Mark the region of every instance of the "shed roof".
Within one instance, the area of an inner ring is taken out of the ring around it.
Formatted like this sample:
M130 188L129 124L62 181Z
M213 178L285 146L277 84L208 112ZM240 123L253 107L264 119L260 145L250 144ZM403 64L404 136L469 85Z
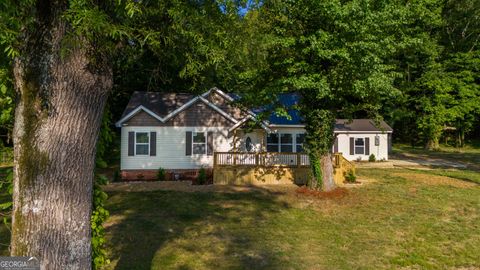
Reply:
M383 131L388 132L394 131L387 123L382 120L377 125L374 120L370 119L351 119L353 120L345 119L336 119L335 130L337 132L348 132L352 131L359 132L363 131L366 132Z

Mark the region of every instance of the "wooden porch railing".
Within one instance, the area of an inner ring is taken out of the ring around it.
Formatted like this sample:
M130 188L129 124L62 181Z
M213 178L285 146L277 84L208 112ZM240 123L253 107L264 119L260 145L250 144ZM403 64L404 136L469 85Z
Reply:
M278 166L289 167L307 167L310 165L308 155L304 153L291 153L265 152L253 153L245 152L214 152L214 167L223 166L241 166L264 167Z
M262 152L258 153L238 152L214 152L214 183L219 184L225 184L232 183L237 184L254 183L259 184L271 183L279 183L279 176L276 172L281 172L280 179L287 181L292 181L298 184L306 184L311 177L309 157L304 153L280 153ZM341 153L334 153L332 157L334 172L334 181L339 186L343 186L345 181L345 175L352 170L355 172L355 165L343 157ZM267 168L264 172L266 174L256 175L255 170Z
M354 164L345 158L342 154L343 153L334 153L333 160L333 166L336 168L346 168L344 167L351 168L355 168Z
M339 186L343 186L345 181L345 175L351 171L355 174L355 168L354 164L346 159L342 154L343 153L334 153L333 159L334 173L334 179L335 183Z

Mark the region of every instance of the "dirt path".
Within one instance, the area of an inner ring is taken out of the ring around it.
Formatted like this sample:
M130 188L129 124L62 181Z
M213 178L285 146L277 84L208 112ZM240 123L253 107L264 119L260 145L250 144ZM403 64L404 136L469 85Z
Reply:
M416 167L439 167L443 168L466 169L480 171L480 154L469 152L431 152L420 152L396 151L396 153L390 155L390 159L394 164L394 166L407 168Z
M424 159L416 158L400 158L402 159L395 158L390 160L393 164L394 167L410 168L423 167L441 167L461 169L466 169L470 166L462 162L456 161L443 160L445 159L431 158Z

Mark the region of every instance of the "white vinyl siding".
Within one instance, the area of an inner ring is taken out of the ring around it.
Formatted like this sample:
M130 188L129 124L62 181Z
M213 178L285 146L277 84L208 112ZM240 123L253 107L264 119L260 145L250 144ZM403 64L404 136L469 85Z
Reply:
M197 155L185 156L186 139L185 135L187 131L196 132L213 132L213 149L217 152L226 152L232 150L233 142L233 137L228 135L228 127L144 127L124 126L121 131L121 170L151 169L155 170L161 167L167 169L194 169L202 167L213 167L213 156L205 155ZM384 159L388 159L388 138L387 133L338 133L338 151L342 153L347 160L355 160L360 156L363 160L367 160L369 156L361 155L349 155L349 138L370 137L370 154L374 154L378 160ZM128 156L128 131L141 132L156 132L157 156ZM285 133L294 134L293 137L294 150L299 149L298 138L296 134L302 134L306 132L301 128L277 128L276 131L280 134ZM375 146L375 136L378 136L379 145ZM278 140L276 145L279 150L279 144L280 136L277 136ZM259 133L259 138L265 136Z
M124 126L121 131L121 170L150 169L156 170L161 167L165 169L194 169L202 167L213 167L213 156L209 155L199 155L185 156L186 131L191 131L193 136L193 132L213 132L213 147L214 151L226 152L231 150L232 142L232 138L228 138L228 127L142 127ZM141 132L148 132L152 131L157 132L156 140L157 144L157 156L128 156L128 131Z
M362 155L360 152L356 152L354 155L350 155L350 138L354 138L354 143L356 138L362 138L365 144L365 138L369 138L370 141L369 146L369 153L374 154L377 160L381 160L383 159L388 160L388 137L387 133L381 134L383 133L337 133L338 145L338 150L346 159L355 161L359 159L367 161L369 156L364 154L364 151ZM375 145L375 137L378 136L379 145ZM358 150L355 148L354 152ZM360 145L357 146L360 148ZM356 148L355 143L354 146Z

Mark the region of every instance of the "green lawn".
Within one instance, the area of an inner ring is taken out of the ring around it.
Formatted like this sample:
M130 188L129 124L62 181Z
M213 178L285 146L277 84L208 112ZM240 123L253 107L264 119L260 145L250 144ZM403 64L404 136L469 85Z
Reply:
M106 269L399 269L439 269L461 267L480 267L480 185L442 176L443 170L427 171L392 169L359 169L359 179L368 179L371 183L351 190L345 197L325 200L299 195L293 192L284 194L268 192L217 193L213 192L189 193L169 191L133 192L111 192L107 207L111 212L111 217L107 225L108 246L113 263ZM478 173L470 172L469 178L478 178Z
M420 172L434 175L445 176L472 182L480 184L480 174L478 171L453 169L437 169L433 170L416 170Z

